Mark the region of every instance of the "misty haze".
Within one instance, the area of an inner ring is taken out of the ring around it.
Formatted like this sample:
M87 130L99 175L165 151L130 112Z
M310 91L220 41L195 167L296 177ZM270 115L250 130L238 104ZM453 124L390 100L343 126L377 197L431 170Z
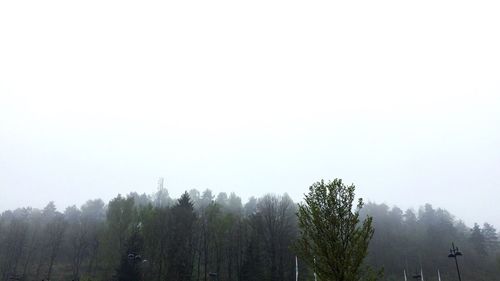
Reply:
M495 1L360 1L356 2L259 0L253 1L140 1L92 0L78 2L57 0L39 1L0 1L0 281L314 281L423 280L432 281L500 281L500 60L500 4Z

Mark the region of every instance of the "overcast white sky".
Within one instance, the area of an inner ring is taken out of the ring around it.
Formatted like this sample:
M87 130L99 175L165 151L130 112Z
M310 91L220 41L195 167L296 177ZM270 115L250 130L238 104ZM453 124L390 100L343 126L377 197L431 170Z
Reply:
M29 205L42 208L51 199L61 208L99 197L107 201L119 193L155 191L158 178L164 177L170 193L177 198L184 190L194 188L237 193L245 199L252 195L260 196L267 192L288 193L297 201L314 181L339 177L358 186L357 194L368 200L406 207L416 207L427 202L447 209L468 223L489 221L500 227L500 15L500 1L259 1L111 1L105 0L65 1L0 1L0 210Z

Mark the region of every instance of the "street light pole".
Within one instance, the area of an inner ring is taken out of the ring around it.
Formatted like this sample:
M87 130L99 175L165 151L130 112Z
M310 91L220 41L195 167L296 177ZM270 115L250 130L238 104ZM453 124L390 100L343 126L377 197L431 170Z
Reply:
M414 275L411 277L418 280L422 280L423 279L422 276L421 272L420 275L417 270L416 271L415 275Z
M462 254L459 250L457 246L456 248L453 242L452 243L452 248L450 250L450 255L449 253L448 257L456 259L455 260L455 262L458 275L459 281L461 281L461 277L458 263L457 256L462 256Z
M210 272L209 275L209 276L213 278L214 281L217 281L218 279L218 274L214 272Z
M144 260L140 255L133 253L131 253L127 255L129 263L129 264L136 273L136 270L138 270L140 276L137 278L141 278L139 279L144 280L144 273L142 269L142 264L148 261L146 260Z

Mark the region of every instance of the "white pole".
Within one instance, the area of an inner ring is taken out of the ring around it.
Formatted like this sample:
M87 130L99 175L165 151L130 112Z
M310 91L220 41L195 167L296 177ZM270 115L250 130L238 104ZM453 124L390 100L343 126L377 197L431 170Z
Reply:
M404 271L404 280L407 281L407 276L405 268Z
M317 275L315 269L314 272L314 280L317 281ZM314 257L314 263L316 268L316 260Z
M423 269L421 267L421 280L424 281Z
M297 255L295 260L296 262L296 281L298 281L299 272L298 269L298 260Z
M438 268L438 281L441 281L440 272Z

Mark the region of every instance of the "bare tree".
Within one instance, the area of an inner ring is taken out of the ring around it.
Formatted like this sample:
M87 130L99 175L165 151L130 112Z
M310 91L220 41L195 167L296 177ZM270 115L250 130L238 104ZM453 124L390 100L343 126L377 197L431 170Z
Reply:
M294 236L294 230L296 225L295 212L295 207L292 201L288 195L279 196L268 194L259 200L257 206L257 213L261 220L261 224L263 240L265 244L266 254L268 261L268 273L271 281L281 281L286 279L286 275L290 272L288 264L292 264L293 256L288 248Z

